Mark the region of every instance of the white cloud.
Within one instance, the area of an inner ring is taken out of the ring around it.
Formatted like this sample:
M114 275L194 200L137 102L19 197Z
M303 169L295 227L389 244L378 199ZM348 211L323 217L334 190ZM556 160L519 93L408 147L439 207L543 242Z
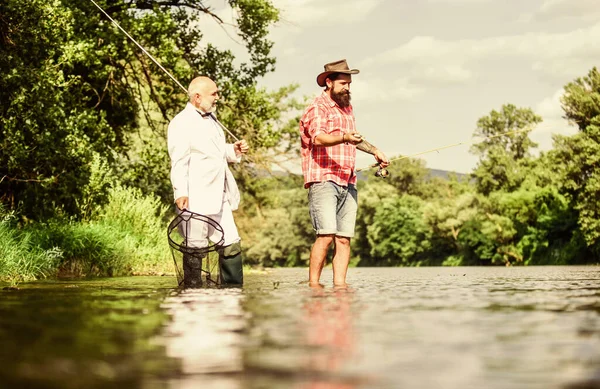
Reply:
M434 3L455 4L469 4L486 3L492 1L490 0L426 0L430 3Z
M556 91L552 96L547 97L537 104L535 108L535 113L541 116L546 120L562 120L562 116L563 112L561 105L560 99L564 92L562 88Z
M428 84L432 85L449 84L461 83L466 81L472 77L472 72L462 66L455 64L449 64L440 66L433 65L421 68L413 76L415 83L427 85Z
M546 0L542 5L536 15L540 19L552 19L568 17L573 17L585 19L591 19L600 15L600 8L598 0Z
M295 25L300 29L306 28L306 26L319 24L325 22L334 22L340 24L352 24L368 18L370 13L379 6L383 0L354 0L351 7L346 0L332 0L325 2L321 0L273 0L274 6L281 10L280 15L283 23Z
M354 81L351 88L353 104L379 103L385 101L401 100L400 101L414 100L423 93L423 89L410 84L407 78L395 78L391 80L387 78L386 79L374 77L370 78L367 76L361 78L359 82Z
M425 86L429 84L455 82L465 82L475 77L477 64L482 61L509 61L515 58L530 61L530 69L557 80L571 79L589 68L590 64L600 61L600 22L592 26L564 33L530 33L522 35L502 36L489 38L446 41L428 36L416 37L402 45L365 60L360 66L367 67L376 63L378 66L393 65L398 71L408 75L409 82L417 86Z

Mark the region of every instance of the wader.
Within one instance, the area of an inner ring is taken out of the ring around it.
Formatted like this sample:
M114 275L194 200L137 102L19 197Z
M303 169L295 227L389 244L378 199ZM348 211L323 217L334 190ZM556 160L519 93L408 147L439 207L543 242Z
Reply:
M222 247L217 250L219 258L219 280L212 280L218 282L222 285L243 285L243 272L241 246L239 242ZM206 254L194 253L184 253L183 258L184 288L199 288L203 286L202 275L202 269L203 261L206 260Z
M194 254L184 253L183 258L184 285L185 288L200 288L202 285L202 262L206 254Z
M219 257L220 279L221 284L236 285L243 285L243 273L242 260L241 245L239 241L228 246L223 247L218 250Z

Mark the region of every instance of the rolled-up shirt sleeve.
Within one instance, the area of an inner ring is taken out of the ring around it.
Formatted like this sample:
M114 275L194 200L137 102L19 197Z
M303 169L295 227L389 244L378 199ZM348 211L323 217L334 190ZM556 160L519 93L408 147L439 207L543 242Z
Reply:
M315 139L320 133L329 133L329 127L327 124L327 115L326 108L322 105L314 105L307 113L305 120L308 131L308 135L310 138L311 144L314 144Z
M187 129L184 121L178 121L170 123L168 130L168 150L171 161L171 172L170 176L174 194L174 200L184 196L188 198L189 194L188 181L189 183L189 167L191 155L190 149L190 140Z

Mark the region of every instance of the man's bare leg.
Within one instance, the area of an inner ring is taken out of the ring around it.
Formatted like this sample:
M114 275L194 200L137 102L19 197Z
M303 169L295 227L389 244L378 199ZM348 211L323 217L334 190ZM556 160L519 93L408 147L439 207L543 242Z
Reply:
M309 286L319 286L319 283L322 270L325 264L328 249L334 239L334 235L319 235L316 239L311 251L310 257L309 272Z
M334 286L346 286L346 276L349 263L350 255L350 238L345 237L335 236L335 248L333 260L333 278Z

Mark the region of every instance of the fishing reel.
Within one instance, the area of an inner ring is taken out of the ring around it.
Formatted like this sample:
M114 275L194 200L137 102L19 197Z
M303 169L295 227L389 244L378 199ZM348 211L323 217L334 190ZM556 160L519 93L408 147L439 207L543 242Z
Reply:
M383 178L387 178L389 175L389 171L385 168L379 167L379 169L375 172L375 176L378 177Z
M389 172L387 169L380 166L379 163L372 164L374 165L369 166L369 168L373 168L378 167L378 170L374 173L375 177L383 178L387 178L389 176ZM356 173L357 173L366 169L356 169Z

